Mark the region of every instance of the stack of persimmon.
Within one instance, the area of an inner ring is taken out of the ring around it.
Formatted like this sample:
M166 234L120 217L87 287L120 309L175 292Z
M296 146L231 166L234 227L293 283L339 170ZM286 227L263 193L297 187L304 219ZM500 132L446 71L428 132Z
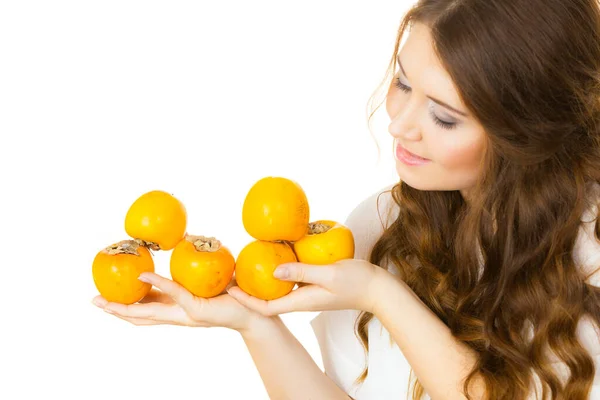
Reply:
M235 276L238 286L250 295L267 300L275 299L284 296L293 290L295 282L276 279L272 274L279 264L297 261L317 265L329 264L342 259L354 257L354 241L352 233L346 226L331 220L319 220L309 223L310 213L309 202L304 191L298 183L282 177L265 177L254 184L247 194L243 204L242 217L244 228L254 240L246 245L235 259L229 249L214 237L187 234L187 211L182 202L167 192L156 190L145 193L132 203L125 216L125 232L131 238L114 243L97 253L92 266L93 279L97 289L108 301L126 304L133 304L143 299L150 291L152 286L138 279L141 273L155 271L152 251L172 251L170 258L170 273L173 280L198 297L210 298L221 294Z
M182 202L167 192L156 190L141 195L129 208L125 217L125 230L130 239L115 243L101 250L93 260L92 272L95 285L100 294L109 301L125 304L133 304L143 299L150 291L152 286L137 279L142 272L155 272L152 251L172 251L170 259L170 271L172 279L197 296L204 297L213 297L221 293L232 279L235 266L235 260L228 248L222 245L220 241L213 237L197 236L187 234L187 211Z
M354 239L352 233L346 226L331 220L320 220L310 223L310 209L307 197L303 189L297 182L281 177L265 177L256 182L250 189L243 203L242 216L244 229L254 240L246 245L237 256L235 273L237 285L248 294L266 300L276 299L290 293L296 282L279 280L272 275L278 265L296 261L318 265L329 264L339 260L354 257Z

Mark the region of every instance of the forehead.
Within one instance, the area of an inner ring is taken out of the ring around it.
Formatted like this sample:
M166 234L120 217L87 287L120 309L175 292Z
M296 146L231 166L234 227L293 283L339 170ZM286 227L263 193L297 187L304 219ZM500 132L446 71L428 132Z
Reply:
M454 106L464 109L465 108L459 96L455 86L450 76L440 62L434 50L429 28L421 23L415 23L407 36L406 40L399 53L398 57L406 74L406 77L413 89L417 89L429 96L437 98Z

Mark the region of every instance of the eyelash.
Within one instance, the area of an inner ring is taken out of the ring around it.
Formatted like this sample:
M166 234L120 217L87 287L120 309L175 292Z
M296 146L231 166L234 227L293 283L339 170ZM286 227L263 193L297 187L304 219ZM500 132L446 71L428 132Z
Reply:
M434 123L444 129L450 130L456 127L456 123L452 123L444 121L438 118L434 113L432 108L430 108L429 113L433 119ZM396 81L395 85L401 90L406 93L409 93L411 90L411 88L401 83L400 78L396 78L395 81Z

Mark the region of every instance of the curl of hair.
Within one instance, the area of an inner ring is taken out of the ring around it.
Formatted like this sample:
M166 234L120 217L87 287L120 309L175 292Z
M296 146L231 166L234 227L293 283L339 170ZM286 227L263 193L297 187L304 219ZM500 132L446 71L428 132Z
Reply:
M475 350L479 358L463 385L468 400L470 385L477 374L484 381L489 399L521 400L531 393L535 373L541 381L542 398L580 400L588 398L595 372L594 361L577 339L576 327L584 315L600 326L600 288L590 285L572 257L584 211L597 206L594 189L600 181L600 8L597 0L421 0L406 13L400 26L388 73L396 73L396 57L405 30L417 21L430 27L434 49L456 86L462 101L485 129L487 141L482 175L466 203L458 191L419 191L400 181L391 191L400 213L373 247L369 260L374 264L393 263L405 281L431 310L450 328L454 336ZM355 324L356 333L368 353L367 325L374 315L362 311ZM550 349L571 371L567 381L561 381L547 358ZM420 399L424 391L417 378L413 392L414 400ZM367 367L356 382L363 382L369 372ZM596 220L595 237L600 237L600 226Z

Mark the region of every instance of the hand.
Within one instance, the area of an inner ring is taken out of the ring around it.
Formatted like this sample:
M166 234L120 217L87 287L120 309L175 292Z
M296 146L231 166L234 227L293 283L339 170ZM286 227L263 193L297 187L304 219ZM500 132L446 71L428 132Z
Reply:
M161 290L152 289L139 303L128 305L108 301L101 296L96 296L93 300L94 304L117 317L136 325L153 325L166 324L197 327L209 327L216 326L230 328L241 332L247 329L255 319L262 317L245 307L226 293L212 298L203 298L195 296L176 282L153 273L146 272L141 274L140 278ZM234 278L229 286L235 284Z
M283 280L299 282L299 287L283 297L273 300L267 301L251 296L244 292L238 287L232 287L228 289L228 293L246 307L256 311L263 315L268 316L296 311L316 311L346 309L354 309L372 312L376 305L378 282L387 275L392 275L379 267L364 260L346 259L327 265L314 265L299 263L288 263L282 264L275 269L274 277ZM279 271L283 275L278 275Z

